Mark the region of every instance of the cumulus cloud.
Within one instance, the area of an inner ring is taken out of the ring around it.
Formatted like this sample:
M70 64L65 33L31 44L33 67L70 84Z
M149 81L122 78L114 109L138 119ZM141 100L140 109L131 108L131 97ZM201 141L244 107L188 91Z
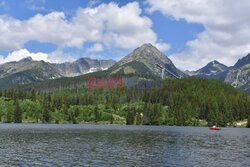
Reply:
M156 48L162 51L166 51L170 49L172 47L168 44L164 43L157 43L155 44L154 44Z
M93 47L88 49L88 51L93 52L102 51L104 46L108 49L121 48L131 50L145 43L151 43L156 45L163 51L169 49L170 45L158 42L157 35L152 29L152 21L147 17L141 15L142 11L137 2L129 3L120 7L116 4L112 2L108 4L101 4L96 7L79 8L71 19L67 18L63 12L50 12L49 14L45 15L38 14L26 20L20 20L4 15L0 15L0 32L1 36L0 41L0 50L5 51L18 50L22 49L25 43L31 40L35 40L41 42L47 42L55 44L60 48L71 47L78 47L80 50L85 42L92 42L96 43Z
M36 53L28 51L27 49L22 49L14 51L13 51L8 54L7 57L4 58L4 56L0 55L0 64L1 64L14 61L18 61L24 58L30 57L34 60L36 61L40 61L42 60L46 62L55 63L71 62L77 59L77 55L74 55L69 53L65 53L60 49L57 50L53 52L46 54L48 53L38 52Z
M56 50L50 53L49 53L47 58L48 62L55 63L71 62L77 59L79 55L71 53L67 53L63 52L64 51L60 48Z
M91 0L89 3L90 8L91 7L101 3L101 1L99 0Z
M240 58L246 55L250 50L250 1L248 0L242 0L238 1L232 0L174 0L146 0L150 5L149 12L159 11L167 17L176 20L184 19L190 23L198 23L204 25L205 31L197 35L197 39L187 42L187 49L182 53L170 55L170 57L177 66L182 69L197 69L203 66L209 62L215 59L227 65L232 65Z
M99 43L96 43L86 51L89 53L90 52L100 52L104 50L103 45Z
M5 58L0 58L0 64L5 63L13 61L18 61L24 58L28 57L32 57L33 60L37 60L38 61L43 60L49 62L51 61L49 60L48 59L48 54L40 52L36 53L32 53L30 52L26 49L19 49L21 50L14 51L8 54L9 55Z
M103 59L103 56L99 54L91 54L90 57L92 59Z

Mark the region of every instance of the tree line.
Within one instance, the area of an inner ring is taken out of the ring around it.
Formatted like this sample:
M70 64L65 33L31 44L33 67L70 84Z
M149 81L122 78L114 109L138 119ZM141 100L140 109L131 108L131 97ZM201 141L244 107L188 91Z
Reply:
M2 122L18 122L27 121L49 123L78 123L91 122L96 123L100 122L121 123L143 125L166 125L189 126L199 126L202 119L206 121L208 126L214 125L221 126L232 126L235 121L247 119L250 111L250 98L246 95L238 91L231 86L214 79L188 78L179 80L173 79L168 79L164 80L162 89L126 89L118 90L105 90L101 89L93 90L86 89L85 85L75 85L70 88L50 90L48 90L44 84L42 90L34 87L30 90L19 88L12 88L0 90L0 106L1 108L0 115Z

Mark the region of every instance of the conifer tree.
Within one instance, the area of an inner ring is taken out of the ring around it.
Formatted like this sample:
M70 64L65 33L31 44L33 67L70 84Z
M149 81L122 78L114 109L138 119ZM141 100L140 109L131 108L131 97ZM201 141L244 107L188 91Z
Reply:
M31 95L31 100L34 101L36 97L36 95L35 88L33 87L30 93Z
M75 111L75 112L74 116L77 117L79 116L79 108L77 107Z
M50 121L50 116L49 109L47 108L49 108L47 104L45 104L44 107L43 114L42 112L43 123L49 123Z
M127 112L126 123L128 125L133 125L134 123L134 111L130 110Z
M141 125L142 123L142 119L139 111L137 114L136 121L136 125Z
M248 115L248 119L247 128L250 128L250 115Z
M95 122L98 122L99 120L98 106L96 104L94 110L95 118Z
M110 118L110 124L113 124L113 120L114 120L112 112L111 111Z
M22 123L22 112L19 105L19 101L17 99L16 103L16 107L14 111L14 122L17 123Z

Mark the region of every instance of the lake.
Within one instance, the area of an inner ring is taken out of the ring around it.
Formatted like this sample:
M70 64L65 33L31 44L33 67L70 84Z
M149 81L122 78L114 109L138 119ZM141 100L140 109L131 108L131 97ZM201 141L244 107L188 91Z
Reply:
M225 166L250 166L250 129L242 128L224 128L220 131L210 131L209 128L199 127L178 127L156 126L136 126L114 125L66 125L44 124L0 124L0 166L96 166L102 166L106 167L115 166L176 166L216 166L220 167Z

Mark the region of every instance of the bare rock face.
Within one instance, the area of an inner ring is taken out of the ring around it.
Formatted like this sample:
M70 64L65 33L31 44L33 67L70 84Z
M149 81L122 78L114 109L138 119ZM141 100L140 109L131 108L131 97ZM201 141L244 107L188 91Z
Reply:
M219 63L219 62L215 60L209 63L204 67L194 72L194 76L202 77L207 78L214 78L220 74L228 70L229 68L223 64Z
M234 66L234 68L239 68L245 65L250 64L250 52L249 54L241 59L240 58Z
M228 71L224 81L227 83L228 83L237 88L241 89L241 87L244 87L245 90L250 89L249 85L250 77L250 52L248 55L238 60L236 64Z
M206 78L213 78L221 80L233 86L242 90L246 90L250 89L249 87L250 75L250 52L248 55L238 60L236 64L232 67L228 67L222 64L217 61L213 61L209 63L204 67L196 71L186 71L186 75L187 74L191 76Z
M247 64L238 68L234 68L230 70L229 71L226 76L225 81L227 83L228 83L237 88L238 87L240 87L244 85L249 81L250 81L250 64Z
M145 64L155 75L161 75L161 69L158 68L156 64L158 64L162 66L170 71L176 75L180 77L183 77L187 75L183 73L183 72L176 68L170 59L151 44L145 44L140 47L136 49L130 54L119 61L116 65L118 66L122 66L128 63L135 61ZM167 77L172 77L172 76L167 74Z
M113 60L99 60L91 59L86 57L77 60L71 63L68 62L59 64L52 64L58 71L59 69L60 74L67 77L71 77L81 75L92 72L104 70L108 69L110 67L115 64L115 61Z

